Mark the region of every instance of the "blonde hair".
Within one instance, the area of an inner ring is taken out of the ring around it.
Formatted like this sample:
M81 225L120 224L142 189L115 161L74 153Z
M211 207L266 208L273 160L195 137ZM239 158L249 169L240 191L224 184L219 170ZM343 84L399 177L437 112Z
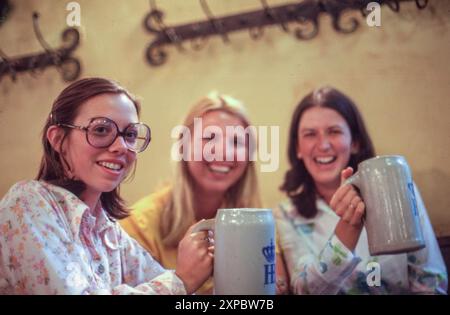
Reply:
M193 179L189 172L186 161L182 160L176 164L175 172L175 176L170 200L163 212L160 223L160 228L163 244L170 247L176 247L187 230L195 221ZM239 180L231 187L227 191L221 206L223 208L233 208L260 207L261 205L255 163L254 161L248 161L247 168ZM183 125L192 129L194 124L194 118L199 118L211 111L224 111L240 118L244 122L245 128L250 125L245 108L242 103L238 100L226 95L221 95L214 91L201 99L191 108L184 121Z

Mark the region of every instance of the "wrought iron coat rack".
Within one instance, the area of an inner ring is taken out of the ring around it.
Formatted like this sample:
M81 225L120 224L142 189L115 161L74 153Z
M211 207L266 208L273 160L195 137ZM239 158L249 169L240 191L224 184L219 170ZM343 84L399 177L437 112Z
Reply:
M13 81L16 81L17 73L28 71L32 74L36 74L36 72L41 71L50 66L56 66L61 73L64 81L72 81L79 77L81 70L81 65L79 61L71 55L79 44L80 40L80 35L77 29L73 28L66 28L62 34L62 39L65 44L57 49L53 49L44 39L38 26L39 13L33 12L33 28L36 36L39 42L44 49L44 52L20 57L10 58L0 49L0 56L1 60L0 67L0 80L4 76L9 74Z
M255 40L261 38L266 26L278 24L285 33L293 33L299 40L308 40L317 36L319 29L319 17L322 13L331 15L333 28L339 33L353 33L359 25L357 18L351 17L346 21L347 26L344 26L341 16L346 10L359 10L363 16L367 16L367 5L371 2L376 2L381 5L386 5L395 12L400 11L400 2L415 2L418 9L424 9L427 5L429 0L305 0L300 2L270 7L265 0L261 0L262 9L223 17L214 17L205 0L199 1L208 20L169 27L163 21L164 13L156 7L155 0L150 0L150 11L144 19L144 26L148 31L156 36L146 49L146 58L150 65L157 66L164 64L167 59L167 53L162 46L175 45L179 51L185 51L184 42L190 41L192 49L197 50L202 49L211 35L219 35L225 43L230 43L229 33L244 29L248 29L250 37ZM297 24L295 29L290 29L288 24L295 21Z

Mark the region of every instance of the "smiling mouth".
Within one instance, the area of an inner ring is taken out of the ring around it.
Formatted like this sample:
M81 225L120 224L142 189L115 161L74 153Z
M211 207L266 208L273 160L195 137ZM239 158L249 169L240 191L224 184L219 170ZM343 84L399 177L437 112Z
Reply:
M208 165L209 170L216 173L224 174L228 174L230 172L231 168L232 167L226 166L212 165Z
M314 161L319 164L323 165L327 165L333 163L338 158L335 156L331 156L327 157L318 157L314 158Z
M104 162L97 162L97 164L110 170L117 171L119 171L123 169L123 165L117 164L118 163Z

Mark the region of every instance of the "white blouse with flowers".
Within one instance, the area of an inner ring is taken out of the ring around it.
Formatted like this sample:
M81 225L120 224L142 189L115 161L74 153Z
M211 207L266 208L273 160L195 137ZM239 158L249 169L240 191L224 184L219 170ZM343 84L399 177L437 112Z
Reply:
M124 232L118 223L110 219L102 207L92 212L87 205L72 193L62 188L40 181L24 181L14 185L0 202L0 294L186 294L183 283L173 272L164 269L133 239Z
M421 224L426 244L426 248L406 254L370 256L368 248L367 235L364 228L354 251L347 249L334 233L339 218L327 204L321 198L316 201L318 212L314 218L308 219L301 216L290 200L282 201L275 212L280 243L291 280L291 291L296 294L403 294L428 293L447 294L447 271L428 217L419 193L416 188L416 192ZM378 270L381 277L377 282Z

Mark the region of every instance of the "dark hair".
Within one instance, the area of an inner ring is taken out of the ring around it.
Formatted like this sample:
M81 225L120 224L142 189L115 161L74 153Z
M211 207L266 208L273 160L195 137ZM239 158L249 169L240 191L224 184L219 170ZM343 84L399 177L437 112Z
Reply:
M72 124L78 113L81 105L91 98L98 95L107 93L116 94L125 94L135 105L138 116L140 112L140 105L136 99L124 88L117 83L111 80L102 78L85 78L72 83L61 92L54 102L49 116L43 129L42 137L43 149L44 151L37 177L37 180L43 180L66 189L78 196L83 192L86 186L82 181L69 178L64 170L64 165L70 169L70 167L64 157L54 150L47 138L47 131L49 127L58 123L67 124ZM130 214L119 194L119 189L117 186L114 190L102 193L100 198L102 205L108 213L110 217L117 219L122 219ZM64 135L60 143L60 150L65 139L72 129L64 128Z
M307 170L302 159L297 158L298 131L300 120L304 112L311 107L318 106L332 109L339 113L345 120L350 129L352 140L358 143L359 149L357 154L351 154L348 165L356 171L358 163L374 156L375 152L372 142L367 131L362 117L352 100L336 89L329 87L324 87L318 89L304 97L297 106L292 117L289 134L288 147L288 157L291 168L286 172L284 182L279 189L286 192L300 214L305 217L310 218L314 217L317 213L316 202L316 189L313 179Z

